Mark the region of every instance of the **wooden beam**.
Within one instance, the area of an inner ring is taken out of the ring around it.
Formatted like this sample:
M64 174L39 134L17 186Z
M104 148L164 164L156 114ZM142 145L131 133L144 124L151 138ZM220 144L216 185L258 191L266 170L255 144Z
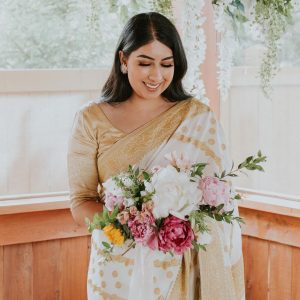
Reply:
M56 210L36 212L20 213L0 216L0 245L8 245L32 242L66 238L89 235L86 227L81 227L76 224L73 219L69 209L62 209L60 210Z

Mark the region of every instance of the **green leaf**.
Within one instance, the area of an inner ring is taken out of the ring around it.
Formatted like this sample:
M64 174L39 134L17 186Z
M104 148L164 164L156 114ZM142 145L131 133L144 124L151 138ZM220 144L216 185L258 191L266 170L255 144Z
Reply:
M120 207L116 206L113 211L110 217L110 220L113 221L115 220L119 212L119 208Z
M149 181L150 180L150 176L149 173L148 173L144 171L143 172L143 176L146 181Z
M104 241L102 241L102 244L105 248L110 249L111 247L112 246L108 243Z

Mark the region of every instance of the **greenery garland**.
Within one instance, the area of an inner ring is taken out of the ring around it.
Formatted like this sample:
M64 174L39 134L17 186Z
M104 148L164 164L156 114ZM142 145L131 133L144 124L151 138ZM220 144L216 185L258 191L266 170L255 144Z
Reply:
M239 29L243 23L250 22L250 25L258 24L262 35L265 39L266 50L263 57L259 73L261 80L262 91L266 97L270 98L271 86L271 79L275 76L279 69L278 66L278 59L279 51L278 42L285 32L286 32L288 24L290 24L292 20L292 13L293 9L292 0L256 0L253 15L250 19L246 16L244 2L241 0L226 1L224 6L225 1L219 0L213 0L212 5L223 5L225 13L232 18L232 26L238 38Z

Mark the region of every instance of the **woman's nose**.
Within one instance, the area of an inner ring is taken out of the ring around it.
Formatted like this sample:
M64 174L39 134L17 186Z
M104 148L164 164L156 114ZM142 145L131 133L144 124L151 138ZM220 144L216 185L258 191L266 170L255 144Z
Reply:
M156 83L161 81L163 77L161 71L159 67L155 67L151 69L149 76L148 76L150 81L156 82Z

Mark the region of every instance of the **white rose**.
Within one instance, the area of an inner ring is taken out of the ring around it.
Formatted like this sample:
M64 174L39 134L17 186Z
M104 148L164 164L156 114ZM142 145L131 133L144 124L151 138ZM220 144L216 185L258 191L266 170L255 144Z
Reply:
M110 193L116 196L123 196L123 192L121 188L117 186L115 181L111 178L108 179L108 180L103 183L103 187L105 188L105 192L107 193L111 192Z
M133 181L129 178L127 177L123 177L122 180L123 184L127 187L129 188L133 185Z
M130 198L126 198L125 197L124 202L125 207L129 207L133 205L134 205L135 202L134 199Z
M149 193L153 193L154 191L154 186L152 185L153 184L147 181L145 181L143 182L145 187L145 191Z
M212 236L208 233L206 232L202 232L204 233L198 233L197 242L198 244L202 245L206 245L210 244L212 240Z
M152 199L154 204L153 213L155 218L159 218L166 217L170 214L182 219L185 219L185 216L190 214L193 210L197 209L197 206L200 202L202 196L202 192L197 188L197 182L191 182L189 177L187 173L183 172L179 172L172 166L168 166L162 169L151 178L151 182L155 190L155 194L154 194Z

